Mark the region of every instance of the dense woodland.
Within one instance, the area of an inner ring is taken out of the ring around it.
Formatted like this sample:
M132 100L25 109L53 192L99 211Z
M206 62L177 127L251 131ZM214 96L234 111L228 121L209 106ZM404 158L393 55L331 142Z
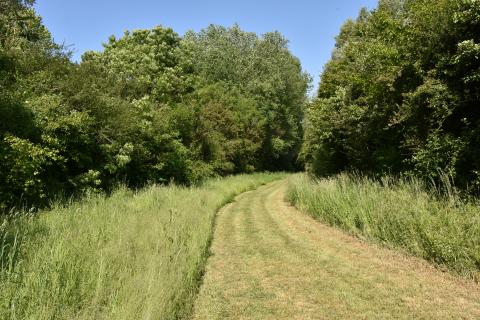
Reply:
M68 50L56 43L32 7L33 1L0 0L0 209L15 206L43 206L54 197L108 190L120 183L136 188L152 183L176 182L189 185L210 176L259 171L293 170L300 168L297 158L302 139L302 122L309 76L302 71L299 60L288 51L286 38L276 32L259 35L243 31L237 26L226 28L212 25L198 33L190 32L182 37L169 28L159 27L128 32L118 39L112 36L106 43L102 52L86 52L79 63L72 63Z
M376 175L386 173L415 175L428 180L447 175L455 181L456 185L470 192L479 192L480 188L480 3L476 0L381 0L377 9L372 11L362 10L356 21L346 21L336 39L336 47L323 73L317 98L309 107L307 112L305 141L302 154L310 171L321 175L325 175L351 169Z
M434 180L447 174L457 185L470 193L478 193L480 188L480 6L477 0L381 0L374 11L362 10L357 19L347 21L340 31L333 54L322 75L318 94L311 102L306 99L311 76L302 71L299 60L290 53L287 40L276 31L259 36L234 27L209 26L197 33L189 32L182 36L165 27L127 32L119 39L112 36L105 44L103 52L86 52L79 63L72 62L68 49L55 43L32 6L34 1L0 0L0 208L43 206L56 197L110 190L120 183L136 189L151 183L195 183L207 177L258 171L301 170L304 163L308 171L321 176L352 169L369 174L405 174Z

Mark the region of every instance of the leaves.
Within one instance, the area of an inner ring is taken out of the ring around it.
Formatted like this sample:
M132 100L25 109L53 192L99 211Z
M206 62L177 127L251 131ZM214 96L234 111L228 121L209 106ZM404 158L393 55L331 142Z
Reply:
M302 71L299 61L288 52L287 41L278 33L268 33L262 37L243 31L237 26L230 28L212 26L196 34L191 32L182 38L170 28L158 27L125 33L121 38L110 37L102 52L86 52L80 64L69 62L67 52L55 44L41 20L26 2L0 1L5 10L0 12L0 156L5 160L0 165L0 179L9 183L0 186L0 208L5 209L12 206L48 205L48 199L58 194L72 195L111 190L119 181L136 189L151 183L170 183L192 184L212 175L222 175L268 169L290 169L294 167L302 135L301 123L308 78Z
M338 37L335 51L322 76L317 99L313 102L307 114L305 140L302 155L307 162L309 170L319 174L328 174L351 168L375 174L382 172L412 172L424 178L439 178L439 171L447 172L453 175L457 184L472 191L471 187L476 181L480 163L476 159L480 153L477 136L480 124L480 114L477 107L480 97L479 85L480 53L478 45L480 33L479 7L476 0L455 1L411 0L381 0L377 9L368 12L363 10L356 21L349 20L344 25Z

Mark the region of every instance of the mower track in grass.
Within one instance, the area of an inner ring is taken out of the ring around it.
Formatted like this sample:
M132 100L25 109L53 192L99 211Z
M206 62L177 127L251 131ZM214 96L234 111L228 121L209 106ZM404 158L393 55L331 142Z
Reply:
M194 319L428 319L480 319L480 287L472 281L459 278L439 270L422 260L407 256L399 252L367 244L340 231L323 225L284 202L287 185L286 179L243 194L219 212L212 247L212 254L208 261L205 277L195 306Z

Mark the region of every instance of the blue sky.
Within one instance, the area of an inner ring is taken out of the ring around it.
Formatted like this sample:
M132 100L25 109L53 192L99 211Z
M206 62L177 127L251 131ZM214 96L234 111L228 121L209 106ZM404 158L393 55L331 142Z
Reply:
M188 0L138 0L134 1L116 0L87 0L77 1L55 0L37 0L35 7L57 43L65 43L75 50L74 59L78 60L83 52L90 50L100 50L110 35L121 36L125 30L149 28L159 25L171 27L181 35L188 30L199 30L211 24L230 26L237 22L242 29L260 34L270 31L279 30L290 42L290 50L301 60L303 68L314 77L314 84L316 88L325 63L329 60L334 44L334 39L344 21L349 18L355 18L362 7L374 8L378 0L290 0L286 1L270 0L206 0L202 1Z

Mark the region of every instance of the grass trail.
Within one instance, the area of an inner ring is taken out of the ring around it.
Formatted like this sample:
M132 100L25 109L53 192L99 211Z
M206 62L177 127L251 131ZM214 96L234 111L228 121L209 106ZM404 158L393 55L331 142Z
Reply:
M473 282L441 272L422 260L406 256L394 251L366 244L340 231L323 225L284 202L287 181L273 183L237 197L235 202L226 206L219 214L206 274L195 306L194 319L201 319L415 319L480 319L480 287Z
M117 320L148 319L182 319L190 316L207 256L216 212L236 195L285 176L281 174L251 174L211 180L199 187L186 188L177 186L153 187L135 193L127 190L119 190L110 198L96 197L41 213L33 217L22 215L0 222L0 319L24 319L41 320L64 319L113 319Z

